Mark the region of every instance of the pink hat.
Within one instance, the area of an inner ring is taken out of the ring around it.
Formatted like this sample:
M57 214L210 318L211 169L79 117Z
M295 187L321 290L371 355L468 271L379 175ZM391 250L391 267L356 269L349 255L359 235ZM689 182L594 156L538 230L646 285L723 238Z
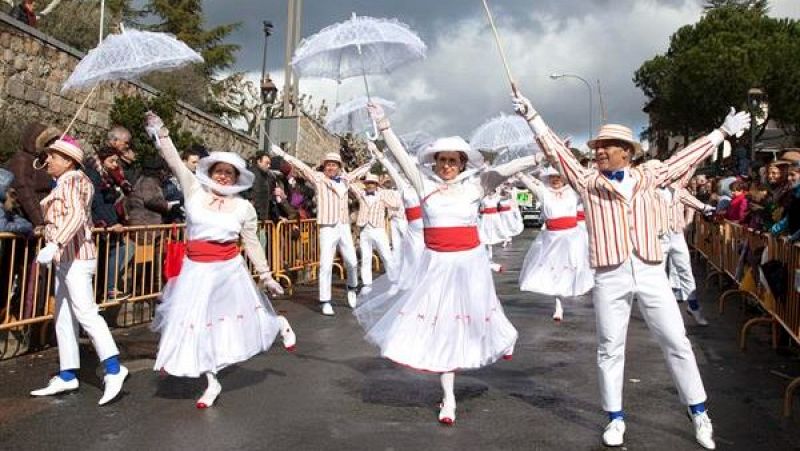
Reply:
M64 135L59 139L58 139L48 146L48 150L56 151L74 160L78 166L83 167L84 154L76 139L68 135Z

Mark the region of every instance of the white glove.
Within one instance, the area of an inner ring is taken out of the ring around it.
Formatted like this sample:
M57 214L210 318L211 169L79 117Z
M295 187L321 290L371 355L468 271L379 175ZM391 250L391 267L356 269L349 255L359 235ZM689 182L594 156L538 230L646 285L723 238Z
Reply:
M731 107L729 112L720 128L725 133L729 136L733 136L740 137L750 126L751 116L749 112L744 111L736 112L734 107Z
M388 119L382 106L371 102L367 103L367 109L370 117L377 125L379 130L382 131L390 128L390 123Z
M716 209L714 206L707 204L705 204L703 210L703 214L709 216L707 215L711 215L715 213Z
M155 142L158 147L159 145L159 139L162 134L161 131L164 126L162 119L152 111L147 111L145 119L145 129L147 133ZM165 132L168 134L168 131Z
M58 244L50 242L45 245L46 246L39 251L36 258L38 263L45 265L49 265L53 260L55 256L59 249Z
M517 94L512 94L512 103L514 108L517 113L524 118L529 122L533 120L538 114L533 107L531 102L519 92L515 93Z
M260 280L260 284L262 288L268 292L271 296L283 295L284 291L282 287L278 282L273 279L272 275L268 272L261 276Z

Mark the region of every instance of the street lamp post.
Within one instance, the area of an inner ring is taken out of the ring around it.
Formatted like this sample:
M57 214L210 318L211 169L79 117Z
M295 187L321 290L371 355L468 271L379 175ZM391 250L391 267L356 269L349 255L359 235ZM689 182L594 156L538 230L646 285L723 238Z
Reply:
M262 64L261 79L261 89L262 101L266 103L267 101L266 96L267 98L268 93L265 89L265 86L270 78L266 72L267 59L268 39L272 33L273 25L270 21L263 21L264 41Z
M750 138L750 158L751 164L755 161L756 141L756 131L758 115L762 109L762 104L764 100L764 92L758 88L754 87L749 89L747 94L748 100L748 105L751 115Z
M587 136L587 140L592 138L593 132L593 91L590 83L584 78L576 74L566 73L552 73L550 76L551 79L555 80L563 78L572 78L577 79L584 83L588 89L589 99L589 132Z
M266 138L269 128L269 122L272 115L272 108L276 99L278 91L277 87L272 81L268 73L266 71L267 59L268 37L272 34L273 24L269 21L263 21L264 41L262 64L262 70L260 88L261 99L264 106L263 111L263 117L261 123L261 133L259 134L260 142L259 148L266 149Z

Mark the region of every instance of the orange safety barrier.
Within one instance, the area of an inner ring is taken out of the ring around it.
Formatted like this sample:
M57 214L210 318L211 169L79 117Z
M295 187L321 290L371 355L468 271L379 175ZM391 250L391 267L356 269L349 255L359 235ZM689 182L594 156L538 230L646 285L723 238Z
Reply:
M726 221L721 224L716 224L699 215L694 222L694 232L690 234L691 244L705 259L713 267L712 272L720 277L725 276L734 283L734 288L724 291L719 298L719 310L723 313L726 300L738 295L755 301L763 312L763 316L750 319L742 327L739 334L740 349L745 350L748 331L754 326L760 324L769 324L772 328L772 346L777 347L779 328L783 328L796 343L800 344L800 288L796 274L800 269L800 243L791 243L784 237L778 237ZM774 260L781 262L786 268L787 291L782 298L776 299L764 282L761 267L762 262ZM800 386L800 377L796 377L787 387L784 396L784 416L791 416L793 394ZM755 266L750 262L757 262Z

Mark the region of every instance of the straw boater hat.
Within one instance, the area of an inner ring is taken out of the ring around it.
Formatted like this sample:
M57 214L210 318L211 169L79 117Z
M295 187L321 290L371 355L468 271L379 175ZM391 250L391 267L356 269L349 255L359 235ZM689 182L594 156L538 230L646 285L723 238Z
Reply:
M379 177L375 174L369 173L363 178L363 183L372 183L379 184Z
M625 126L617 124L606 124L601 127L597 135L592 139L587 142L587 146L592 149L596 148L599 141L606 140L617 140L626 142L632 145L634 149L634 153L631 157L633 160L633 156L641 154L642 152L641 144L633 138L633 134L631 129Z
M207 157L200 159L196 172L196 177L201 184L221 194L228 195L236 194L251 188L255 178L253 173L247 169L245 161L238 155L232 152L220 152L211 152ZM216 183L210 178L209 169L216 163L228 163L238 170L239 175L234 185L223 186Z
M321 161L322 166L325 162L330 161L338 163L340 167L343 166L343 162L341 157L339 153L335 152L329 152L324 155Z
M551 166L547 166L539 173L539 177L541 180L548 181L549 177L552 176L558 176L560 177L561 175L558 170Z
M77 141L72 137L68 135L65 135L55 141L47 147L47 151L56 151L75 161L78 167L83 167L84 154Z
M476 168L482 167L484 163L483 157L479 151L472 149L468 143L462 138L458 136L454 136L437 139L419 153L418 157L421 164L431 164L435 163L434 156L437 152L450 151L463 152L467 157L469 167Z

